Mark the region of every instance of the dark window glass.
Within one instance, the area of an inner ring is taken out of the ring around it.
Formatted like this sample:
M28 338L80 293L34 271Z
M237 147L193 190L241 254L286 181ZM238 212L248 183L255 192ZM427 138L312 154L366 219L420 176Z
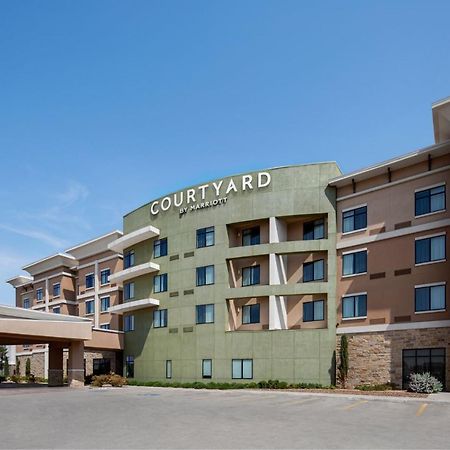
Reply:
M44 289L40 288L36 290L36 300L38 301L42 301L43 299L43 290Z
M323 239L325 236L325 230L324 219L317 220L305 223L303 229L304 232L303 237L304 240L314 240Z
M342 318L348 318L367 317L367 296L365 293L360 295L343 297L342 302Z
M446 235L420 239L415 240L415 263L417 264L436 261L443 260L446 258Z
M212 304L208 304L206 305L197 305L196 308L196 323L198 324L213 323L214 321L214 305Z
M444 210L446 206L446 200L445 185L419 191L415 193L415 215L418 216Z
M85 280L86 288L92 288L94 287L95 279L94 274L89 274L85 276Z
M168 289L168 274L161 274L154 277L154 293L166 292Z
M199 286L210 285L214 284L214 266L212 265L210 266L198 267L196 270L196 285Z
M105 269L101 271L101 284L104 285L109 283L110 269Z
M165 238L154 241L154 258L162 257L167 255L168 253L168 245L167 238Z
M93 360L93 375L98 375L109 374L111 371L111 361L110 359L102 358L96 358L94 359Z
M60 283L57 283L53 285L53 296L55 297L60 296Z
M215 232L214 227L208 227L206 228L198 229L196 233L197 235L197 248L201 248L205 247L214 246L215 242Z
M367 272L367 250L357 252L343 255L343 275L349 275Z
M167 313L167 309L163 309L161 310L155 310L153 313L153 324L154 328L162 328L167 327L167 318L168 314Z
M256 245L260 244L260 227L258 226L259 227L254 227L242 230L242 244L243 246Z
M242 286L248 286L260 284L260 267L258 264L257 266L253 266L244 268L242 270Z
M109 309L110 305L110 298L109 296L107 297L103 297L100 299L101 307L101 312L105 312Z
M438 285L436 286L431 286L419 287L415 288L415 311L417 312L439 310L444 310L446 307L446 298L445 285Z
M125 315L123 319L124 323L124 331L127 332L134 331L135 328L134 323L134 315Z
M85 302L86 314L94 314L95 309L95 305L94 300L90 300Z
M445 360L446 356L444 348L433 348L429 349L403 349L403 387L404 389L408 388L409 378L412 373L423 373L428 372L440 381L445 387L445 370L446 372Z
M316 321L320 321L324 320L324 300L319 300L317 301L307 302L303 304L303 322Z
M345 233L361 229L365 229L367 226L367 206L365 206L343 212L343 232Z
M134 266L135 262L135 253L132 249L124 254L124 259L123 261L124 265L124 269Z
M124 299L127 300L134 298L134 282L129 282L131 283L125 283L124 286Z
M318 260L313 262L303 263L303 282L318 281L324 279L324 260Z
M128 356L126 357L125 368L125 376L128 378L134 378L134 356Z
M242 308L242 324L250 324L259 323L260 321L260 304L256 304L248 305L244 305Z

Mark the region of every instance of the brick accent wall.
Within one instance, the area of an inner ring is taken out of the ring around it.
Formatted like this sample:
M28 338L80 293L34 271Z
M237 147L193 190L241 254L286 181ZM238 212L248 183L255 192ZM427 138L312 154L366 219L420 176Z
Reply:
M402 349L434 348L446 348L446 390L450 390L450 328L430 328L424 329L348 334L349 369L347 387L351 388L358 385L367 384L395 383L398 387L402 387ZM340 362L340 335L337 335L337 351L336 366L338 369ZM337 370L337 382L339 382Z
M43 351L39 353L34 353L31 355L21 355L16 357L20 362L20 375L25 377L26 365L26 361L29 357L31 364L31 373L36 377L44 378L45 374L45 356Z

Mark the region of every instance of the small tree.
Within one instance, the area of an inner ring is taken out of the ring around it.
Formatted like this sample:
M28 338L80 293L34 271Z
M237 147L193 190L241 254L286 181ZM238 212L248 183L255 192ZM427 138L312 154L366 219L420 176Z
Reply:
M0 371L4 377L7 377L9 373L8 369L9 369L7 353L7 348L4 346L0 346Z
M3 371L4 377L9 377L10 373L9 366L9 360L7 355L6 353L4 360L4 369Z
M346 383L348 375L348 369L349 365L348 358L348 339L345 334L341 336L340 345L340 363L338 368L339 372L339 377L342 387L346 389Z
M18 358L16 358L16 375L20 376L20 359Z
M26 377L29 377L31 374L31 362L30 358L27 358L26 363L25 373Z

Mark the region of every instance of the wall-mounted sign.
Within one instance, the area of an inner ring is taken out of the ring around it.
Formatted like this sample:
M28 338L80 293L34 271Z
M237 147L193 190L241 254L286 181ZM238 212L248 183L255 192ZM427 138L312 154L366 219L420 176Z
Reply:
M173 207L179 208L179 214L182 215L188 212L220 205L226 204L228 199L228 195L233 192L257 190L269 186L271 182L271 175L267 172L260 172L255 176L249 174L240 176L239 179L231 178L227 182L221 180L188 189L185 191L181 191L151 203L150 207L150 211L153 216L158 214L162 211L167 211ZM209 199L213 196L212 200L206 200L207 194Z

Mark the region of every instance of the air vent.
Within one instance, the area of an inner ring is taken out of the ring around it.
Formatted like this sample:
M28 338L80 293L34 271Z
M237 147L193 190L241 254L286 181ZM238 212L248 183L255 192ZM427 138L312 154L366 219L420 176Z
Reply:
M394 318L394 322L398 323L399 322L409 322L411 320L411 316L407 315L408 316L395 316Z
M188 290L184 290L184 295L190 295L194 294L194 289L190 289Z
M396 230L409 227L411 226L411 221L405 221L407 222L403 222L395 224L394 229L395 227L395 231Z
M179 296L179 292L177 291L173 292L170 292L169 297L177 297Z
M268 330L269 329L269 325L267 324L263 324L262 327L263 330Z
M178 332L178 328L170 328L169 331L170 334L177 334Z
M170 259L170 261L180 260L179 259L179 254L175 254L177 255L171 255L169 259Z
M405 268L407 269L403 269L395 270L394 273L395 276L399 276L411 274L411 268Z
M193 332L194 329L193 326L188 326L190 327L183 327L183 331L184 333Z
M384 324L385 322L385 318L377 318L373 319L370 319L370 324Z
M192 252L188 252L184 253L184 258L186 258L193 257L194 255L194 251L190 251Z
M369 232L370 235L374 235L383 233L387 230L386 229L383 225L383 227L376 229L371 229Z
M385 272L378 272L380 273L376 273L370 274L370 279L376 279L385 278L386 275Z

